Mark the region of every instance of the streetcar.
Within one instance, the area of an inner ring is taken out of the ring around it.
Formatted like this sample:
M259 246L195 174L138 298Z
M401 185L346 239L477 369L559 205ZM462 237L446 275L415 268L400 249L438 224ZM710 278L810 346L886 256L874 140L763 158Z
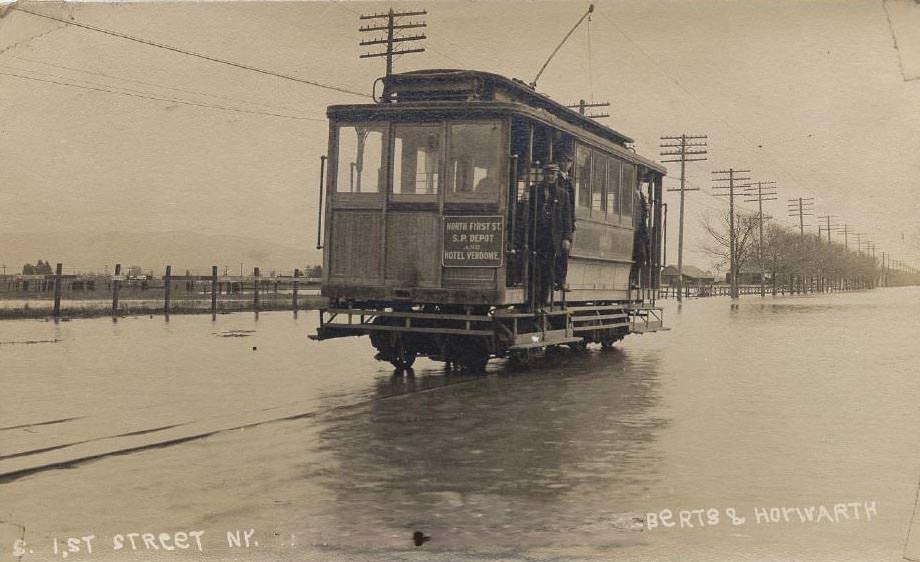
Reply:
M393 74L377 80L383 85L374 103L330 106L328 152L320 173L318 248L323 250L322 293L327 299L314 340L367 335L379 358L404 371L421 355L469 372L482 372L490 358L505 357L524 363L556 346L582 350L591 342L607 348L629 334L663 330L663 310L655 305L661 267L662 181L666 168L635 153L628 137L536 91L522 81L480 71L434 69ZM541 180L545 164L571 159L575 228L565 285L551 289L545 302L537 298L536 251L530 233L536 225L527 190ZM641 245L643 261L634 260L636 245Z

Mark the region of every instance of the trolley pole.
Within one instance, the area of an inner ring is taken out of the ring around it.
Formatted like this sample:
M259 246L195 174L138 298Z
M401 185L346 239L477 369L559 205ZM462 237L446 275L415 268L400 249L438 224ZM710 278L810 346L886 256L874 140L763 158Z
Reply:
M408 29L414 29L426 27L426 22L415 22L401 23L398 18L416 16L422 16L427 14L426 10L401 12L395 12L392 8L385 13L362 14L359 20L385 20L385 24L361 26L359 32L385 32L385 36L359 42L361 46L385 45L384 51L360 54L360 58L386 57L386 76L390 76L393 72L393 58L400 55L424 52L424 48L397 49L397 43L417 41L427 39L424 34L408 36L395 36L398 32Z
M680 189L670 189L666 191L676 191L680 193L678 236L677 289L677 301L682 303L683 295L683 280L682 276L685 199L686 191L699 191L699 187L688 189L686 185L686 162L708 160L704 157L708 154L707 146L708 140L708 135L692 135L682 134L678 136L661 136L660 155L671 158L662 161L663 163L674 162L680 162Z
M807 292L805 285L805 261L805 239L804 230L805 226L804 219L805 216L814 216L814 198L804 198L800 197L787 200L790 202L787 204L788 216L793 217L798 216L800 229L800 250L799 255L801 271L800 274L801 278L800 285L803 292Z
M764 226L763 201L776 200L775 181L758 181L751 184L757 186L755 191L753 187L745 190L750 193L749 198L744 201L749 202L758 202L758 224L759 228L758 247L758 259L760 267L760 293L761 297L765 297L765 273L764 250L764 235L763 230ZM764 190L766 185L766 193ZM752 193L756 191L756 194Z
M751 177L744 174L750 174L750 170L738 170L731 168L723 171L713 171L715 185L713 185L713 189L727 189L728 193L717 193L716 196L729 196L729 249L731 282L730 283L730 297L734 300L739 299L739 294L737 278L738 274L737 262L736 229L735 223L734 204L735 197L741 194L736 192L736 188L746 189L751 187L751 183L735 183L739 182L749 182ZM719 183L727 181L727 184Z

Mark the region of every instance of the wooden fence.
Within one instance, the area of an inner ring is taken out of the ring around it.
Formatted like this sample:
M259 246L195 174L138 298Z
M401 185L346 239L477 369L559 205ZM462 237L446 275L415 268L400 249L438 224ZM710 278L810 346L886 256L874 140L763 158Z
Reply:
M95 316L110 313L114 316L138 313L212 313L249 310L298 310L316 308L324 301L319 295L319 279L307 278L296 268L291 276L263 276L259 267L254 268L251 275L241 276L219 275L217 266L212 266L210 275L175 274L169 264L161 277L123 275L121 264L116 265L114 275L64 275L60 262L51 275L10 276L0 279L0 317L70 316Z

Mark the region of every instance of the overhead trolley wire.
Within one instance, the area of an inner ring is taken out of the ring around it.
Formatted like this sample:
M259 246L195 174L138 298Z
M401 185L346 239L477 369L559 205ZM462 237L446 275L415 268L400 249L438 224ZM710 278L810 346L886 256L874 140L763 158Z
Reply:
M701 108L723 123L728 130L747 143L747 152L756 153L753 147L759 145L747 136L744 132L706 105L700 99L681 84L679 80L666 71L660 63L634 40L616 23L614 19L602 11L599 11L600 15L606 19L616 30L626 40L643 56L650 61L657 71L685 94ZM764 150L760 155L770 161L770 163L788 176L786 179L787 183L797 186L802 189L801 184L794 179L804 175L793 173L779 162L777 158L770 155Z
M372 98L370 94L360 92L334 85L327 84L269 70L208 55L191 51L177 47L129 35L119 32L91 25L74 20L69 21L61 18L28 10L18 6L13 6L12 9L38 17L60 22L69 25L146 45L205 60L241 69L338 92L368 98Z
M46 79L9 72L0 72L0 76L6 76L69 87L137 98L192 106L241 113L272 116L281 118L325 122L325 119L268 112L208 104L173 98L162 97L140 93L132 93L128 91L119 91L97 86L87 86L61 80Z
M0 54L6 53L8 51L30 42L40 39L48 35L66 27L67 26L62 24L53 28L21 40L15 42L0 49Z
M13 55L7 55L13 58L22 61L80 73L103 77L121 81L140 84L160 89L170 90L184 93L219 99L258 106L275 110L280 109L297 112L298 110L289 106L268 104L231 97L199 90L193 90L164 85L146 81L95 71L24 57ZM113 84L112 87L123 89L127 89ZM34 73L43 74L36 71L29 71ZM148 94L151 92L143 92L142 93ZM56 77L63 78L61 75Z

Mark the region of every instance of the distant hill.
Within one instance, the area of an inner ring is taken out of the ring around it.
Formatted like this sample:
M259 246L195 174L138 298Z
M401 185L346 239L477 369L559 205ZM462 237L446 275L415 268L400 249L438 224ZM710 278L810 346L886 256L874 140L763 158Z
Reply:
M267 275L272 270L284 272L321 262L321 255L311 247L300 248L253 238L228 235L209 235L187 231L151 232L118 231L101 233L61 232L0 233L0 264L6 264L8 273L21 272L23 264L43 259L51 263L62 262L66 272L81 271L85 272L102 271L107 264L111 272L115 263L121 263L124 269L132 265L139 265L145 270L162 271L167 263L171 265L175 274L182 274L187 269L200 274L210 273L211 265L217 265L222 273L226 265L231 273L238 273L241 263L248 274L256 265Z

